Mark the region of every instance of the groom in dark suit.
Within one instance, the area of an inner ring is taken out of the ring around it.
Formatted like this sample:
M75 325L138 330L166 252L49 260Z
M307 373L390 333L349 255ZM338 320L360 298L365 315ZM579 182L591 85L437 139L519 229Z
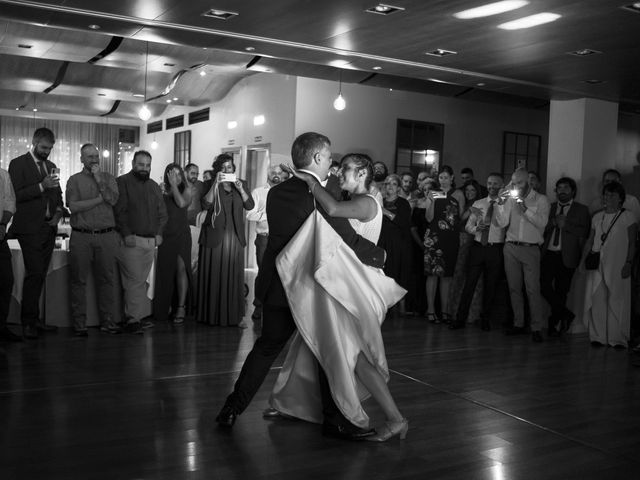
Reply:
M283 286L276 268L276 257L296 233L316 207L314 199L306 183L294 177L273 187L268 193L266 210L269 221L269 237L256 284L256 296L263 304L263 319L262 334L247 357L233 391L228 397L216 420L221 426L232 427L238 415L244 411L264 380L271 366L293 333L296 328ZM330 141L326 136L308 131L296 138L292 147L292 157L295 167L317 177L320 182L326 179L331 162ZM346 420L333 401L326 377L320 368L320 382L324 416L323 435L355 440L374 434L374 430L360 429ZM329 217L318 204L318 209L328 222L351 248L363 263L380 268L384 265L385 251L356 234L347 219Z
M43 127L34 132L31 151L10 161L9 172L15 192L16 200L16 210L9 234L18 240L22 251L25 268L21 315L24 337L29 338L37 338L38 330L45 331L55 330L56 327L47 325L39 319L39 300L54 247L58 221L62 216L63 211L62 192L59 185L59 176L52 171L57 166L47 159L55 142L53 131Z
M564 177L557 180L555 189L557 200L550 207L548 222L545 229L541 265L541 294L551 306L552 312L548 322L548 332L549 336L561 334L568 330L575 316L566 306L566 301L573 275L580 261L584 244L590 232L591 219L588 207L574 200L577 192L576 182L572 178Z

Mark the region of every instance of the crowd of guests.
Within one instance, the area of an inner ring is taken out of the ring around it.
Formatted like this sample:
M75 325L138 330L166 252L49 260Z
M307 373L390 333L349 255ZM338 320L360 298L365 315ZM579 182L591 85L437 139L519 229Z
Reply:
M68 208L72 232L69 244L71 308L75 336L87 336L87 279L92 270L95 278L100 325L102 332L139 334L159 321L180 325L190 315L203 324L242 327L245 311L244 250L247 244L245 221L255 222L256 265L261 266L269 233L266 205L269 189L289 177L278 165L269 167L266 183L250 192L245 181L236 177L233 156L219 154L200 182L198 165L167 165L160 185L150 178L152 155L143 149L134 153L131 171L116 178L101 169L99 149L89 142L81 147L82 170L68 179L64 203L57 167L47 159L56 141L50 129L40 128L34 132L31 151L11 161L8 172L0 170L0 336L7 340L31 339L56 328L43 322L38 302L53 250L58 222ZM567 299L576 270L581 270L585 317L592 346L628 347L631 336L632 300L637 223L640 219L640 202L625 192L619 171L607 170L602 177L602 190L588 206L575 201L578 185L568 176L556 180L553 203L542 193L538 174L517 168L506 184L501 173L491 173L482 185L468 166L459 172L460 186L453 169L443 165L435 174L424 171L391 173L383 162L373 162L373 180L368 190L382 206L383 218L379 244L387 253L384 272L409 292L390 314L419 316L434 324L444 323L454 330L476 322L484 332L496 326L500 316L507 335L531 334L533 342L543 342L544 336L560 336L570 329L575 316ZM5 326L13 282L8 237L19 240L25 267L21 315L22 337ZM155 284L151 317L147 295L149 274L155 261ZM252 319L260 319L263 308L256 299ZM341 163L333 162L331 174L341 176Z

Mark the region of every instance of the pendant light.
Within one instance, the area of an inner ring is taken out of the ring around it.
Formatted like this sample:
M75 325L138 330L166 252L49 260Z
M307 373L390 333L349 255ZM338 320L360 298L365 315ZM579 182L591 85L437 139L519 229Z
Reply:
M146 105L147 97L147 81L148 61L149 45L147 41L146 44L145 68L144 87L144 102L141 108L138 113L139 118L143 121L148 121L151 117L151 113Z
M340 69L339 80L339 93L335 100L334 99L333 105L334 109L340 111L344 110L346 106L346 102L344 98L341 93L341 75L342 71Z

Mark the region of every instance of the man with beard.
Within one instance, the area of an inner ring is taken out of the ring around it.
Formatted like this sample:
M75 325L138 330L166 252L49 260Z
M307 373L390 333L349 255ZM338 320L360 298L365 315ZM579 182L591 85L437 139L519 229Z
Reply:
M48 268L54 248L58 222L63 214L62 192L59 185L59 177L56 166L47 159L55 142L55 137L52 131L43 127L34 132L31 150L25 154L12 160L9 166L9 172L16 196L16 210L9 234L18 239L22 251L25 268L21 315L24 337L31 339L38 337L38 331L55 331L56 327L47 325L40 320L39 301Z
M254 200L255 204L254 208L247 213L247 221L256 222L256 237L255 241L256 259L258 270L261 266L263 257L268 241L268 226L266 212L267 196L270 188L282 182L283 180L283 171L279 165L273 165L269 167L267 174L267 184L254 189L251 194ZM255 298L254 303L255 308L251 318L255 320L260 319L262 315L262 307L259 299Z
M115 257L119 244L119 237L115 229L115 222L113 207L119 198L116 180L111 174L100 170L100 153L95 145L88 143L81 147L81 161L84 167L82 171L70 177L66 186L66 200L71 213L71 225L72 229L69 254L71 277L71 306L75 335L79 337L87 337L86 312L86 291L89 272L93 268L95 280L101 331L113 334L121 333L114 319L118 312L114 312L115 292Z
M490 330L490 312L496 296L496 289L504 273L504 262L503 251L505 235L505 229L497 224L496 213L500 190L504 184L501 174L491 173L487 180L488 196L475 201L471 208L471 213L465 227L466 231L475 237L469 251L466 276L455 321L450 325L451 329L464 328L477 284L481 276L483 277L483 298L481 314L481 330L486 331Z
M168 217L162 193L158 184L149 178L152 158L149 152L141 150L134 153L131 171L117 178L119 198L115 208L117 230L123 238L117 257L120 270L124 295L126 322L125 331L135 334L141 334L144 328L153 327L153 322L144 319L148 314L146 296L146 280L153 264L155 247L162 243L162 233Z
M384 190L384 182L388 175L388 169L386 165L382 162L373 162L373 180L370 187L370 195L371 193L382 206L383 202L384 194L382 193Z
M414 186L414 177L410 172L406 172L401 175L401 188L398 195L408 201L412 209L414 208L417 200L414 196L413 188Z
M564 177L557 180L555 189L557 201L551 204L548 223L545 229L542 253L541 276L541 292L543 296L551 306L552 312L548 322L548 336L564 333L568 330L575 316L565 305L574 272L579 264L585 242L589 235L591 223L588 207L574 200L577 192L576 182L572 178Z
M193 163L189 163L184 169L186 179L193 187L192 191L193 193L191 202L187 209L187 215L190 226L196 226L196 218L198 214L202 210L201 199L204 193L204 183L198 179L199 173L199 166Z

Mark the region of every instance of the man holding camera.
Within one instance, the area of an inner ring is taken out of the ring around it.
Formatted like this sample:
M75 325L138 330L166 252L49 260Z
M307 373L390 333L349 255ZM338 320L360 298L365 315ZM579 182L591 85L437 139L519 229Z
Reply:
M9 172L16 196L16 210L11 227L10 233L20 244L24 260L25 274L23 289L21 317L24 338L33 339L38 338L38 331L56 331L57 327L47 325L40 320L39 301L54 247L58 223L63 213L62 191L59 185L59 169L47 159L55 142L55 137L52 131L43 127L34 132L31 151L10 161Z
M523 279L530 308L532 340L537 343L544 341L541 334L544 313L540 285L540 246L544 241L544 232L548 219L550 207L547 197L530 188L528 181L528 171L523 168L519 168L513 173L511 183L501 193L497 211L497 222L500 227L506 228L506 243L504 249L504 263L514 316L514 326L506 331L508 335L524 334L524 299L522 291Z

